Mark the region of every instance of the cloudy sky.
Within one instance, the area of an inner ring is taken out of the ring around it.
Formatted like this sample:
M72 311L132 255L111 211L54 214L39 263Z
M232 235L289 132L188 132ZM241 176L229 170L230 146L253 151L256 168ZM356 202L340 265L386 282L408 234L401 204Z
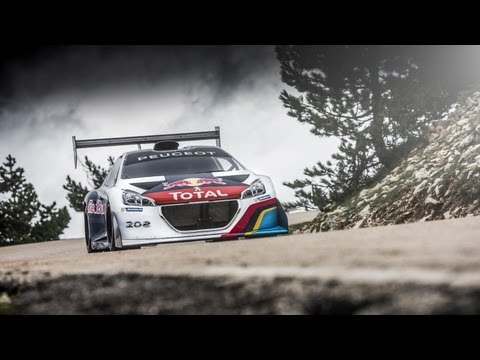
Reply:
M221 127L223 147L253 171L271 176L281 201L294 200L293 191L281 183L302 176L303 169L321 160L325 161L335 148L336 140L318 138L309 133L308 127L287 116L279 97L281 90L288 87L280 81L280 70L273 46L77 46L36 47L18 50L0 64L0 155L3 159L10 153L26 171L27 180L34 184L41 201L45 203L56 201L61 206L68 205L63 187L67 173L86 184L86 177L81 167L74 170L71 137L75 135L79 139L211 130L217 125ZM86 155L106 167L108 155L118 156L133 147L110 147L112 148L79 150L79 157ZM69 208L72 220L63 238L82 236L83 217Z

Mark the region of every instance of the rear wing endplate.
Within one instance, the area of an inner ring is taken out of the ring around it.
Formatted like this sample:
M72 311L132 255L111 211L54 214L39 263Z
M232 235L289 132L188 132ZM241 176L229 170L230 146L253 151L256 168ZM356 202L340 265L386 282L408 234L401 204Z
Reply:
M169 134L145 136L124 137L110 138L95 139L81 140L77 140L75 136L72 136L73 149L74 155L74 163L76 169L77 167L77 149L99 147L129 145L137 145L141 149L141 144L155 143L161 141L191 141L215 139L217 147L221 147L220 132L220 127L216 126L214 131L183 133Z

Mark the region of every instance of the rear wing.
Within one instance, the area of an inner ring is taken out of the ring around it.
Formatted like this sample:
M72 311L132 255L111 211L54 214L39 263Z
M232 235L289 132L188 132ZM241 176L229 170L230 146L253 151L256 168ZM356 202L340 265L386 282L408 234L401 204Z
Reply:
M220 127L216 126L214 131L183 133L169 134L145 136L124 137L110 138L95 139L81 140L77 140L75 136L72 136L73 149L74 155L74 163L76 169L77 167L77 149L99 147L129 145L137 145L140 149L142 144L155 143L161 141L185 141L206 140L215 139L217 147L221 147L220 132Z

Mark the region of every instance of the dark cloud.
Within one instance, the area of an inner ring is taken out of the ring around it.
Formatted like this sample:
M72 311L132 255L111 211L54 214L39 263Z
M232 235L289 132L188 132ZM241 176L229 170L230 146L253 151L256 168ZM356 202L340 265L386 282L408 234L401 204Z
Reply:
M119 94L118 98L127 98L133 89L161 89L167 94L171 89L191 97L191 105L185 107L185 113L181 118L188 118L192 111L207 113L226 102L241 88L247 91L254 81L278 65L274 55L273 46L196 45L192 46L132 45L35 45L27 46L4 47L0 63L0 130L4 132L40 128L36 134L40 136L44 129L60 126L81 127L85 121L76 115L77 106L82 100L95 94L99 98ZM58 107L45 112L45 108ZM38 109L42 109L42 113L38 115Z
M10 106L0 111L0 131L4 134L21 131L30 133L33 136L42 136L46 133L58 133L67 129L71 131L83 127L83 123L77 113L76 107L70 104L66 104L62 106L44 107L34 107L24 103L21 108L19 105L14 111Z
M0 97L3 107L21 99L38 100L53 94L72 95L80 95L85 92L98 91L116 91L127 90L132 84L147 87L165 83L186 81L193 76L212 85L221 97L226 96L242 83L247 74L259 72L276 63L272 59L273 48L268 46L196 46L114 45L53 45L45 46L15 47L5 56L0 64Z

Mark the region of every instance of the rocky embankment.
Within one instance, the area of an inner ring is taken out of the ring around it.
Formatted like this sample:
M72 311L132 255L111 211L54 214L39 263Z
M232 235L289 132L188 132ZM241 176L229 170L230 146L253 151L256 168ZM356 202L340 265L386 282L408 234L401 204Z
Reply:
M336 207L332 212L320 214L304 231L325 231L332 230L445 219L479 215L480 211L480 92L477 91L466 98L448 118L430 131L427 144L421 148L414 149L408 157L388 175L371 188L364 190L344 203Z

